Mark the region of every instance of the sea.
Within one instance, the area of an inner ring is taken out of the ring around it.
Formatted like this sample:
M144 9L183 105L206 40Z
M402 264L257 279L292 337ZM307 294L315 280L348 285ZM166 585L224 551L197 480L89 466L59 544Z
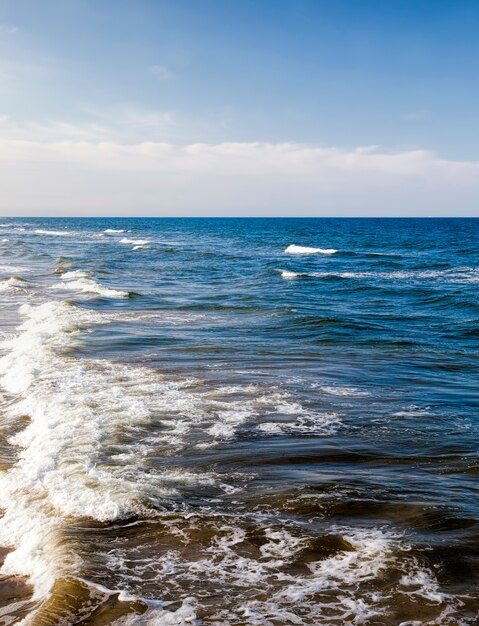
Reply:
M280 626L285 625L450 626L479 625L479 219L163 218L0 218L0 625Z

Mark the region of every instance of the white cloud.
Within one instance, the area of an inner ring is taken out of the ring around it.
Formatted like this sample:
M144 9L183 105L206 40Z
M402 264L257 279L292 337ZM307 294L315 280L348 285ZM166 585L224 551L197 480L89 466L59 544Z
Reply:
M228 215L477 215L479 207L479 163L444 160L428 151L389 152L373 147L348 150L286 143L235 143L175 145L161 142L123 143L109 139L90 139L87 134L103 131L81 127L75 132L71 126L52 125L50 138L44 126L42 133L30 125L22 135L18 129L4 133L6 120L0 123L0 210L3 215L107 214Z

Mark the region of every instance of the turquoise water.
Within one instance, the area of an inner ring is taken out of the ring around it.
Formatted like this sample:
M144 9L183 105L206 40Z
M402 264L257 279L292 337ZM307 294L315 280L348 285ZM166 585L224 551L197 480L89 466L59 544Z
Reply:
M38 624L476 624L479 603L477 587L479 505L476 480L478 464L479 220L469 219L6 219L0 220L0 329L3 333L0 460L3 471L0 488L2 564L0 617L13 624L26 617Z

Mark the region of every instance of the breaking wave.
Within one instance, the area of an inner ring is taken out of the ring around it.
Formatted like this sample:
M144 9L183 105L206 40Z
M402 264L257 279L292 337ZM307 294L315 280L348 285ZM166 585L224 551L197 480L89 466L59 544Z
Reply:
M129 297L130 293L128 292L111 289L102 285L93 279L90 273L80 270L76 270L74 271L68 271L62 274L61 278L63 282L53 285L53 289L64 289L88 293L110 298L124 298Z
M16 276L12 276L12 277L4 279L0 279L0 291L5 291L18 292L25 291L25 287L26 283L24 279L20 277Z
M6 413L7 425L16 432L9 441L19 449L18 461L0 477L0 505L5 513L0 522L0 544L11 548L0 571L4 575L27 576L34 586L36 599L46 598L58 578L81 575L82 559L69 543L65 532L74 519L88 518L102 522L123 519L135 514L155 516L165 503L185 486L202 485L229 493L236 489L209 472L195 473L184 469L153 470L148 459L160 449L167 455L186 449L202 449L230 439L244 426L281 412L292 419L307 420L307 413L283 391L262 389L258 386L209 388L201 389L200 381L193 379L172 380L146 368L76 358L74 352L81 344L87 327L104 323L103 315L54 300L37 306L23 305L19 311L24 319L17 336L4 342L5 355L0 361L0 384L14 399Z

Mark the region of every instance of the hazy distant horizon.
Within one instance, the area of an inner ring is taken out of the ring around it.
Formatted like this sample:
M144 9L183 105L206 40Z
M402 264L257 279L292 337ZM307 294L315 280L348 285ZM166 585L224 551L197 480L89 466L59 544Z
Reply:
M155 214L145 215L140 214L136 215L130 214L113 214L77 215L73 214L63 215L49 215L24 214L20 215L1 215L0 219L7 220L25 220L29 219L41 221L46 219L51 220L117 220L171 220L175 219L194 220L221 220L225 219L238 220L244 219L287 220L303 220L307 219L320 220L421 220L478 220L479 216L474 215L468 216L453 216L447 215L425 216L418 215L414 216L390 215L392 216L376 215L296 215L194 215L189 214L179 215L169 214L159 215Z

